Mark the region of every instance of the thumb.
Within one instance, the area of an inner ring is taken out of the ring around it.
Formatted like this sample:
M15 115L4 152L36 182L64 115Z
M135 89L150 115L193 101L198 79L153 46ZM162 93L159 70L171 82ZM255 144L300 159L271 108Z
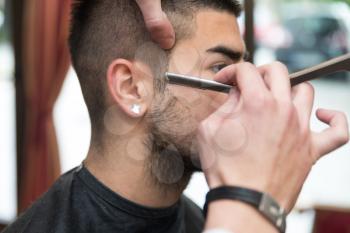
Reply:
M142 12L145 22L147 28L151 34L152 39L160 45L164 49L169 49L173 47L175 43L175 33L173 28L165 13L162 11L161 4L161 0L136 0L136 1L140 8Z
M349 139L349 132L348 123L345 114L340 112L322 109L317 110L317 118L330 126L321 133L313 133L313 143L317 150L319 156L324 155L334 150L347 143Z

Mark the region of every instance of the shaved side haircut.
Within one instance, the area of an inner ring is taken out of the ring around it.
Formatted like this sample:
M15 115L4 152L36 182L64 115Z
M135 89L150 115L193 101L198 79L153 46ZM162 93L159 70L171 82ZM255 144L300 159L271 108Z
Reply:
M110 63L117 58L121 58L129 60L135 60L135 55L138 49L149 42L151 42L151 38L144 23L141 11L134 0L76 0L73 4L71 30L69 41L73 66L78 76L81 86L83 94L89 113L92 125L92 130L96 133L102 129L104 113L108 107L106 101L107 92L106 75L107 70ZM162 0L162 8L168 16L174 27L177 41L191 36L194 31L195 27L193 20L195 14L198 10L209 9L213 9L219 11L224 11L239 17L241 10L241 6L236 0ZM158 64L157 70L166 70L166 63ZM152 54L149 54L148 58L144 58L146 63L152 61Z

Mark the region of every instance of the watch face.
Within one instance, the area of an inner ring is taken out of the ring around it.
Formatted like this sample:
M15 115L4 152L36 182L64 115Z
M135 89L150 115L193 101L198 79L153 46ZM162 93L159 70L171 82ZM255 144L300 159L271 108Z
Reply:
M263 215L267 218L277 227L278 227L281 232L285 232L286 226L286 213L284 209L278 205L278 203L268 195L267 194L263 194L263 195L260 202L259 209Z

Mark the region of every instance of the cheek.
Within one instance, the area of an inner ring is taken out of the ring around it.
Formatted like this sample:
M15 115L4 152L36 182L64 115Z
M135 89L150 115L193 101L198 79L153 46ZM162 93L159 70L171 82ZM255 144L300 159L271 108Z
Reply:
M179 86L175 85L171 85L169 88L169 89L173 96L177 98L183 106L193 108L191 107L195 106L201 102L201 95L200 91L193 89L194 88Z
M227 100L228 96L225 94L223 94L207 91L196 90L192 88L174 86L170 88L171 91L178 100L182 106L184 106L187 111L190 111L194 119L197 123L201 122L214 112Z
M193 114L198 122L200 122L204 120L210 116L212 114L227 100L228 96L224 94L219 94L211 92L206 91L201 94L201 96L200 100L198 104L198 105L193 107L194 114Z

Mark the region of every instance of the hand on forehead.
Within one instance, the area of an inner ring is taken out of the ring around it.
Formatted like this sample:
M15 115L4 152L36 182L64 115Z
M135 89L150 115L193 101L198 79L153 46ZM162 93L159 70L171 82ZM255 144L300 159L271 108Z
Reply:
M165 13L162 11L161 4L161 0L136 0L136 1L140 8L144 17L145 23L154 41L158 43L163 49L168 49L172 48L175 43L175 33L173 28Z

